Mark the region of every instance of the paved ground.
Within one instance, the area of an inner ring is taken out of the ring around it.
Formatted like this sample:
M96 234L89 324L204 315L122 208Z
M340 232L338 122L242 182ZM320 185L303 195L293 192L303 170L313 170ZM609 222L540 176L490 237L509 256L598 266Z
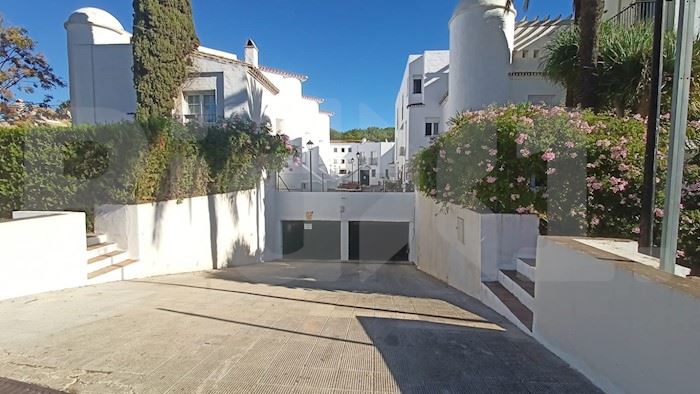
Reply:
M369 265L321 263L270 263L230 270L160 277L145 281L120 282L0 302L0 376L43 385L69 392L94 393L179 393L397 392L596 393L595 387L553 355L484 306L407 265Z

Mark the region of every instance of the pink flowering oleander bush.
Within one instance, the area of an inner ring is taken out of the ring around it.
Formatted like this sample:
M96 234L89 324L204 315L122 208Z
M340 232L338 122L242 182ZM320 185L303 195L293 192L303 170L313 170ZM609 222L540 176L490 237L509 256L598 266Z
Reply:
M417 154L412 165L413 178L419 190L444 204L457 204L480 212L534 214L540 217L543 231L552 234L579 234L634 239L639 230L646 122L640 117L619 117L561 108L525 105L512 105L460 114L451 121L449 131L440 136L433 144ZM686 170L679 256L688 263L700 264L700 163L689 160ZM662 119L659 149L658 193L656 230L661 228L668 133L668 116ZM698 141L700 125L692 121L687 131L690 141Z

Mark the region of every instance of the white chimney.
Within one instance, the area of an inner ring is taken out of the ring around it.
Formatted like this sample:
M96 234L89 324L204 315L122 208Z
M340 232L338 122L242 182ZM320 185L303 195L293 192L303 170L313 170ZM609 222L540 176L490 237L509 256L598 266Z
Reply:
M253 40L249 39L247 42L245 49L245 62L250 64L258 68L259 62L259 50L257 46Z

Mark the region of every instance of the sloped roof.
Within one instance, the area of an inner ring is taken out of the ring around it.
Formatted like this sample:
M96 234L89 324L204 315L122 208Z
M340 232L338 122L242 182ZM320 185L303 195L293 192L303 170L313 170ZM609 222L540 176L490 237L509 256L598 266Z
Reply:
M259 82L272 93L276 95L280 92L279 88L263 74L260 69L248 63L236 59L236 58L217 53L213 51L200 48L194 55L194 56L206 59L218 61L224 63L235 64L246 68L249 75L251 76Z
M552 36L562 29L568 28L574 21L569 17L564 19L560 16L554 19L550 19L549 17L542 19L538 18L531 20L523 19L516 24L514 38L514 50L516 51L524 49L541 39L548 36Z
M303 99L306 100L316 102L316 103L321 104L325 102L325 99L319 97L309 96L303 96Z
M262 66L259 66L260 70L290 78L294 78L299 80L303 82L307 81L309 77L305 75L298 73L287 71L272 67L260 65Z

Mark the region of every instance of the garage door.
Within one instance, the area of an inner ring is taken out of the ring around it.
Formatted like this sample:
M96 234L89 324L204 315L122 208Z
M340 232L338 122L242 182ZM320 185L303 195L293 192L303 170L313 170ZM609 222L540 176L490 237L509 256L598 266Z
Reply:
M283 255L284 259L297 260L340 260L341 256L340 247L340 222L324 221L313 221L309 222L299 221L282 221L283 235Z
M349 222L349 256L350 260L359 261L408 261L409 257L409 223L377 222Z

